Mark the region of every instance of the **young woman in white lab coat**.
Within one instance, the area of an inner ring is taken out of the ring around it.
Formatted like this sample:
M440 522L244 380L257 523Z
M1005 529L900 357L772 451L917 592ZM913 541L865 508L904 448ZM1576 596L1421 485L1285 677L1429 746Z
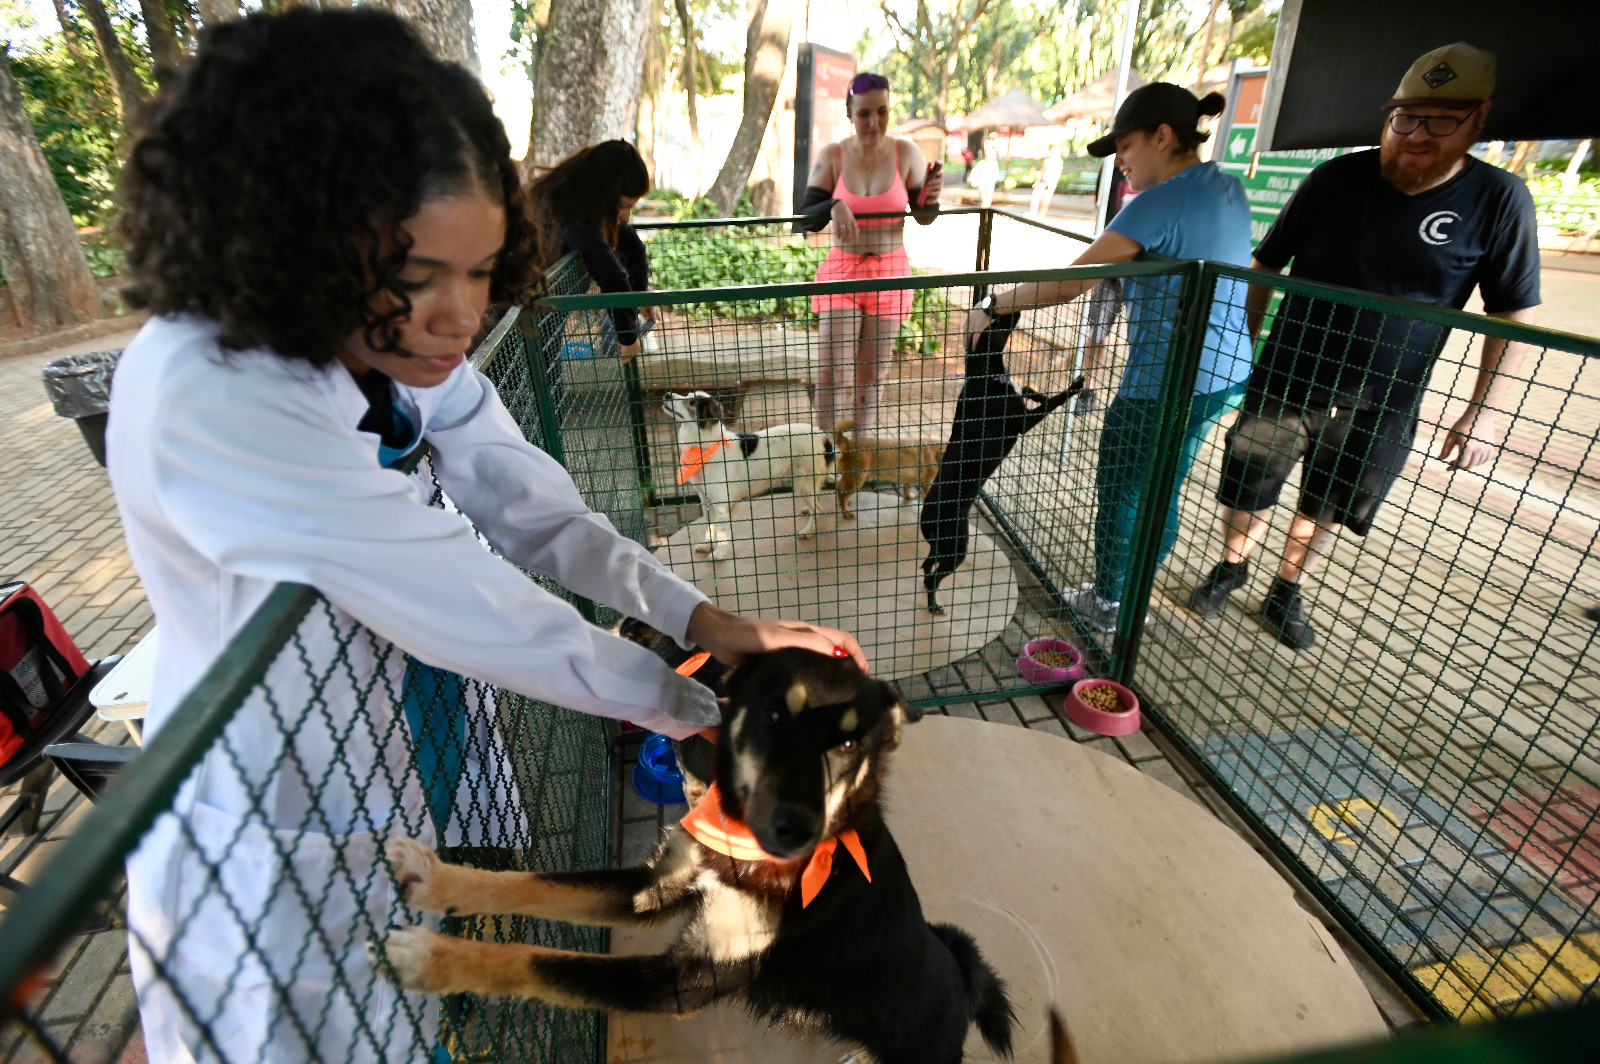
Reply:
M400 20L374 9L296 11L208 28L195 59L161 92L133 145L124 180L134 297L153 311L117 369L108 435L109 467L128 546L162 630L146 732L152 737L278 581L311 584L328 600L311 615L128 862L130 947L150 1060L412 1061L437 1033L427 1002L391 989L364 958L365 941L398 913L381 847L395 834L434 838L434 825L395 710L407 657L541 700L682 737L718 720L714 701L647 651L595 628L512 566L513 562L728 660L785 644L862 655L848 634L797 623L753 621L719 610L586 506L563 468L525 441L490 384L464 361L490 303L515 302L532 278L533 234L504 133L479 84L461 68L435 60ZM486 552L462 516L427 506L423 486L387 466L426 440L443 490L506 560ZM494 707L477 704L481 733Z

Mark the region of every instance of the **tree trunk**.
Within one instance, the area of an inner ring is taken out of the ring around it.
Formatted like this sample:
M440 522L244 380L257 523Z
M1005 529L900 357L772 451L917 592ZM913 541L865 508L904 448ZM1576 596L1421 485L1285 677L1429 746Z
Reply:
M6 43L0 42L0 186L6 193L0 200L0 269L4 270L17 323L29 331L74 324L84 317L92 317L98 308L98 290L71 218L23 107L21 94L10 72Z
M63 38L70 55L75 63L82 64L87 62L80 46L78 32L65 7L64 0L53 0L54 8L63 34Z
M182 59L182 53L175 32L161 0L140 0L149 48L157 81L163 84L176 72Z
M126 53L121 46L102 0L79 0L80 8L89 22L92 34L110 75L116 107L125 124L130 121L132 113L145 98L143 87Z
M1506 169L1513 174L1520 174L1528 156L1535 144L1534 141L1525 139L1518 142Z
M707 194L717 207L719 216L729 216L735 206L752 170L768 125L786 65L790 33L799 0L748 0L749 16L741 123L721 169Z
M684 38L684 54L681 77L686 96L687 112L693 146L697 154L701 146L697 112L697 70L695 33L691 14L686 0L674 0L676 10L683 28Z
M1194 93L1200 96L1206 73L1210 67L1210 56L1218 10L1220 5L1220 0L1212 0L1205 28L1199 63L1199 69L1194 82Z
M640 72L650 0L552 0L546 30L539 40L529 147L523 166L530 178L580 148L602 141L627 137L641 86Z
M377 0L378 4L403 18L417 30L434 53L443 59L460 64L476 74L479 68L471 0Z
M636 145L654 184L656 170L655 151L656 129L659 123L658 108L665 81L666 47L662 29L663 13L663 0L650 0L643 66L641 92L635 130Z
M73 62L85 70L89 69L91 62L81 46L81 30L73 21L66 8L64 0L53 0L53 5L61 27L64 41ZM84 82L86 98L91 108L98 113L105 112L105 104L94 87L92 78L86 78Z
M238 20L241 16L238 0L197 0L203 27L210 27L229 21Z

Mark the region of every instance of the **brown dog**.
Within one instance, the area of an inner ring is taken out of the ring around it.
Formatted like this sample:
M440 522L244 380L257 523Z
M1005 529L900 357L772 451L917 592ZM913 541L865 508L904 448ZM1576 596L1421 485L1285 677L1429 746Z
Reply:
M833 435L838 449L836 490L839 510L844 519L855 519L849 508L849 499L872 479L891 480L901 486L901 500L910 501L913 488L924 495L936 476L945 445L944 440L861 435L854 433L856 422L847 419L836 425Z

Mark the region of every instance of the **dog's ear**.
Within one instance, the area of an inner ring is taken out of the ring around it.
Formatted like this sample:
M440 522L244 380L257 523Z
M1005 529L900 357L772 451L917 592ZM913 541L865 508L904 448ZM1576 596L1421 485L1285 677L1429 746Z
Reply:
M890 713L896 720L897 724L916 723L924 717L924 711L919 707L909 705L895 686L885 681L877 681L884 698L890 705Z
M617 626L615 634L630 641L650 649L660 637L660 633L643 621L632 617L624 617Z
M717 697L716 701L721 714L722 725L726 726L729 720L728 715L731 708L731 699L728 697Z
M696 396L693 401L693 405L700 427L708 428L722 420L722 411L720 405L716 399L708 395Z

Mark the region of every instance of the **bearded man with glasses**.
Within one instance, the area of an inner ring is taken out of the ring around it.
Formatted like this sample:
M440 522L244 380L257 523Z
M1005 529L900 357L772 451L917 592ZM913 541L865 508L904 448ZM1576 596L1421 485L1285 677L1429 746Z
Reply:
M1428 52L1413 64L1388 103L1379 148L1331 159L1309 173L1254 253L1252 267L1303 278L1460 310L1476 287L1490 316L1532 324L1541 298L1535 208L1526 186L1513 175L1468 156L1490 112L1495 56L1462 42ZM1300 586L1344 526L1363 536L1411 452L1421 397L1449 329L1403 316L1292 293L1286 294L1252 374L1238 421L1228 435L1218 494L1225 550L1221 561L1191 594L1188 607L1206 618L1221 611L1231 593L1248 583L1248 559L1265 536L1272 507L1293 468L1304 461L1298 504L1276 578L1262 607L1263 622L1287 645L1299 651L1315 645L1316 633L1304 610ZM1486 336L1474 340L1480 363L1469 403L1447 433L1438 456L1453 468L1470 469L1491 459L1498 446L1495 410L1524 358L1519 345ZM1255 285L1247 300L1249 327L1254 336L1272 293L1267 285Z

